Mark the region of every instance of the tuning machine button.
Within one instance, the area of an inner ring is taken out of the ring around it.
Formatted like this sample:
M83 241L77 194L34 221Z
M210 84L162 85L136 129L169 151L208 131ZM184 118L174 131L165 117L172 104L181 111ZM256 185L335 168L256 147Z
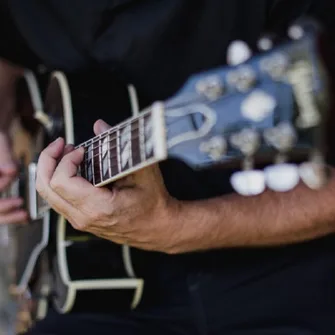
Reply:
M227 64L233 66L235 66L243 63L250 59L252 55L252 50L244 41L238 40L235 41L231 42L227 50Z
M302 181L305 185L311 189L316 190L317 190L323 187L326 183L328 179L328 177L327 168L322 164L315 163L311 162L304 162L306 163L302 163L299 167L299 174Z
M271 165L264 169L265 179L266 186L270 189L276 192L286 192L291 190L295 188L298 184L300 179L298 166L294 164L284 163L283 164Z
M233 188L238 194L245 196L253 196L261 194L265 189L265 180L263 171L254 169L253 158L259 147L260 143L260 136L256 130L250 129L245 128L240 132L231 136L230 141L233 148L240 150L245 157L242 162L242 171L236 172L231 176L230 181Z
M330 173L329 169L320 150L314 149L310 155L310 160L299 165L299 172L301 180L303 181L305 185L311 189L316 190L321 188L327 183Z
M304 28L298 24L293 24L295 25L290 26L288 30L288 35L291 39L295 40L299 40L299 39L303 38L305 31L304 33Z
M196 83L196 90L198 94L203 95L210 100L215 100L219 98L224 92L224 85L220 77L215 75L211 75L213 76L208 76L200 80Z
M254 71L250 66L245 65L231 71L228 75L228 81L231 86L238 88L236 89L242 92L247 91L255 85L256 79L256 75ZM230 43L227 50L227 64L231 66L235 66L240 65L244 63L251 58L252 54L252 50L245 42L240 40L237 40Z
M259 50L265 52L271 50L274 46L274 36L269 34L264 34L266 35L261 36L261 39L260 37L257 43L257 46Z
M275 164L269 166L264 169L266 184L269 189L278 192L286 192L291 190L297 186L300 179L298 165L286 163L287 159L287 152L294 147L297 140L297 135L295 130L291 124L286 122L278 124L275 128L270 128L264 131L264 138L266 142L277 150L277 153L275 159Z
M215 161L219 161L226 154L227 150L227 142L223 136L215 136L206 141L201 143L200 146L200 151L206 153L211 159Z
M245 196L255 196L260 194L264 192L265 188L265 179L263 171L259 170L249 170L247 171L240 171L233 174L230 179L231 184L234 190L239 194Z

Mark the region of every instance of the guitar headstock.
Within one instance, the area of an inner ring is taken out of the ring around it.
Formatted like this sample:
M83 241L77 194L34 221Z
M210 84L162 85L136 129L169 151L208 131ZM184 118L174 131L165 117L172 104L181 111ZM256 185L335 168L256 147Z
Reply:
M266 36L259 41L260 53L254 56L243 42L237 41L232 44L228 52L228 65L192 76L177 95L167 101L165 105L169 156L183 160L195 169L214 165L241 167L241 171L234 174L231 180L233 186L238 193L245 195L255 195L263 192L266 187L276 191L287 191L293 188L302 180L311 188L317 188L323 185L325 177L322 167L324 147L322 130L326 117L328 106L328 85L318 44L320 35L318 27L314 22L306 21L292 25L288 31L289 38L283 43L276 45ZM257 164L269 165L263 170L254 170ZM306 162L298 165L290 162L299 160Z

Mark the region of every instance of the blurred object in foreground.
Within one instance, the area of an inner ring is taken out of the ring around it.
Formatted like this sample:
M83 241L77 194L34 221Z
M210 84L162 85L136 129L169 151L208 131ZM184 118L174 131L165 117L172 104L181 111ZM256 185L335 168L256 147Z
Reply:
M16 333L15 328L15 323L17 311L17 304L14 292L11 289L12 285L15 281L15 272L14 268L15 260L15 242L12 236L12 228L7 225L0 225L0 335L11 335Z

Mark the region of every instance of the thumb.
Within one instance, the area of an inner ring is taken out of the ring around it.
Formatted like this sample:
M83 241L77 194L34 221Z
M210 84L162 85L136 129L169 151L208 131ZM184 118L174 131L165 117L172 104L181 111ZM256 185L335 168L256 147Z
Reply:
M107 124L107 123L102 120L97 120L99 121L96 121L93 128L94 130L95 135L98 135L106 131L111 128L111 126Z

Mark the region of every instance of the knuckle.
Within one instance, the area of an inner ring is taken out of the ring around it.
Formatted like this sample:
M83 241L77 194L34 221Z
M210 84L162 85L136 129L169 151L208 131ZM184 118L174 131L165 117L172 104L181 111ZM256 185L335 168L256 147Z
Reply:
M86 221L92 222L97 222L102 220L102 216L103 216L101 212L97 211L91 211L88 216L88 220ZM89 222L85 222L87 223Z
M87 209L85 215L86 213L85 217L91 222L96 222L103 221L109 216L109 212L108 212L104 210L104 206L99 207L92 207Z
M77 224L75 225L77 230L82 231L86 231L88 229L89 225L89 224L88 220L83 220L83 219L81 220L75 223Z
M44 189L40 179L38 176L35 183L35 187L38 193L42 194Z
M63 165L67 165L66 166L70 164L71 164L72 160L72 157L71 152L63 156L60 163Z
M53 191L57 193L58 192L62 190L62 184L60 180L58 179L60 178L55 177L50 180L50 187Z
M77 215L76 213L75 217L73 216L69 216L67 219L67 221L71 224L73 228L79 231L87 231L90 225L90 219L85 215Z

